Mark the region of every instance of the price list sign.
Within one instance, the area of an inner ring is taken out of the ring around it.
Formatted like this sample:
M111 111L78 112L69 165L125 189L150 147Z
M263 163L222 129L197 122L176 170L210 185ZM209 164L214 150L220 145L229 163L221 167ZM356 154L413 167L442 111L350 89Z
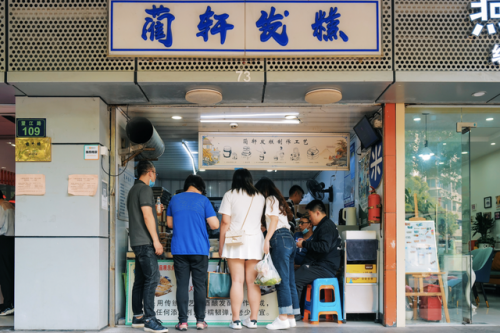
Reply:
M46 137L46 118L19 118L15 120L17 121L16 130L17 130L16 135L18 137Z

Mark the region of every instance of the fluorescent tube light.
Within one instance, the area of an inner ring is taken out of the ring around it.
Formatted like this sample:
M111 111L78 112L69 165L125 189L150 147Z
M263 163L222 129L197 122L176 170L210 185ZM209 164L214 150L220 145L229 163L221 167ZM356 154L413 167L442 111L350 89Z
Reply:
M250 120L246 120L224 119L214 119L214 120L203 119L199 121L202 123L248 123L269 124L300 124L300 120Z
M227 115L229 114L215 115L201 115L200 118L203 119L211 119L240 118L254 118L258 117L263 118L275 118L291 116L297 116L300 114L297 112L289 112L285 113L275 113L253 114L235 114Z
M193 156L186 143L183 140L182 144L184 148L188 154L191 160L193 170L193 174L196 175L196 171L195 167L194 160Z

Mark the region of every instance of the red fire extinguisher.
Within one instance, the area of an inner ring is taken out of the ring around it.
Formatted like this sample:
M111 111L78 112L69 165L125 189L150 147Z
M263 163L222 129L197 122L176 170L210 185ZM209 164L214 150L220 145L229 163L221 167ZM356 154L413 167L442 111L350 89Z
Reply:
M380 223L381 221L381 199L380 195L377 194L375 188L374 188L370 186L372 190L371 193L368 198L368 221L370 224L373 223Z

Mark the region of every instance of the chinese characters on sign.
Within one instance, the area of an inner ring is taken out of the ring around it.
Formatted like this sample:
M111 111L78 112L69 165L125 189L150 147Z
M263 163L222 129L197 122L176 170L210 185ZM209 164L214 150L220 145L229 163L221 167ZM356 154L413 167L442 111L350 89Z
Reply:
M349 134L319 133L248 133L200 132L199 146L199 165L206 169L223 170L243 167L248 169L299 170L349 170Z
M155 291L155 295L154 310L157 317L165 324L172 325L178 322L178 313L176 296L177 284L174 268L173 260L159 260L158 263L160 274L160 282ZM205 321L210 325L226 325L232 320L231 301L223 299L206 299L206 314ZM275 292L262 294L259 312L259 323L271 323L278 314L278 310L277 297ZM127 260L127 267L126 325L131 325L133 316L131 300L132 296L132 289L135 278L135 260ZM188 315L188 320L189 324L197 322L194 315L194 290L191 280L189 286ZM247 317L250 315L250 308L245 289L245 293L240 312L240 316ZM215 271L219 260L209 260L208 267L208 271Z
M170 8L165 8L162 4L158 9L154 4L152 9L146 9L145 12L154 18L146 17L144 25L142 31L141 39L147 40L147 33L151 34L150 35L150 40L152 41L156 40L161 43L166 47L171 47L173 42L172 31L171 27L172 23L175 19L174 15L170 14ZM166 22L166 34L165 30L164 19Z
M17 118L16 121L17 126L16 137L46 137L46 118L35 118L37 119L29 118Z
M278 54L310 55L316 53L324 55L360 55L381 56L381 0L308 1L304 0L290 1L248 2L239 0L182 2L142 1L110 0L109 56L136 55L195 55L206 56L206 53L256 56Z
M476 23L472 32L472 35L479 37L483 31L486 24L487 31L489 35L496 34L500 29L500 22L496 22L498 26L497 28L494 23L490 20L496 20L500 19L500 1L495 1L482 0L470 3L471 9L479 9L479 11L469 15L472 22L476 22ZM492 56L491 61L494 65L496 63L500 65L500 44L495 44L492 52Z

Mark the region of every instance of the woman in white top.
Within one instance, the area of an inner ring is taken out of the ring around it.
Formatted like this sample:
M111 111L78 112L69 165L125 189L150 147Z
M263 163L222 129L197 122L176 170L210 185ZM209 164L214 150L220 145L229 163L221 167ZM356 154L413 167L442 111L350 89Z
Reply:
M257 274L255 266L263 257L264 238L261 229L261 219L266 201L254 186L252 177L248 169L239 169L234 172L231 190L224 195L219 211L222 216L222 221L220 231L220 243L219 254L221 258L227 258L232 281L230 296L232 311L232 321L229 326L234 329L241 329L243 325L249 328L257 328L257 319L260 305L261 295L260 287L254 284ZM227 230L234 231L244 230L243 245L225 244ZM250 317L241 322L239 315L244 296L243 284L246 280L247 294L251 312Z
M266 199L266 205L264 217L266 221L267 233L264 245L264 253L270 253L272 261L282 280L280 284L276 285L279 311L279 315L272 324L267 325L268 329L272 330L285 329L296 326L295 315L300 314L299 300L295 283L295 276L294 263L296 247L295 241L290 232L290 226L288 222L293 216L290 208L280 191L276 187L272 180L267 178L263 178L257 182L256 187L259 192L263 194Z

